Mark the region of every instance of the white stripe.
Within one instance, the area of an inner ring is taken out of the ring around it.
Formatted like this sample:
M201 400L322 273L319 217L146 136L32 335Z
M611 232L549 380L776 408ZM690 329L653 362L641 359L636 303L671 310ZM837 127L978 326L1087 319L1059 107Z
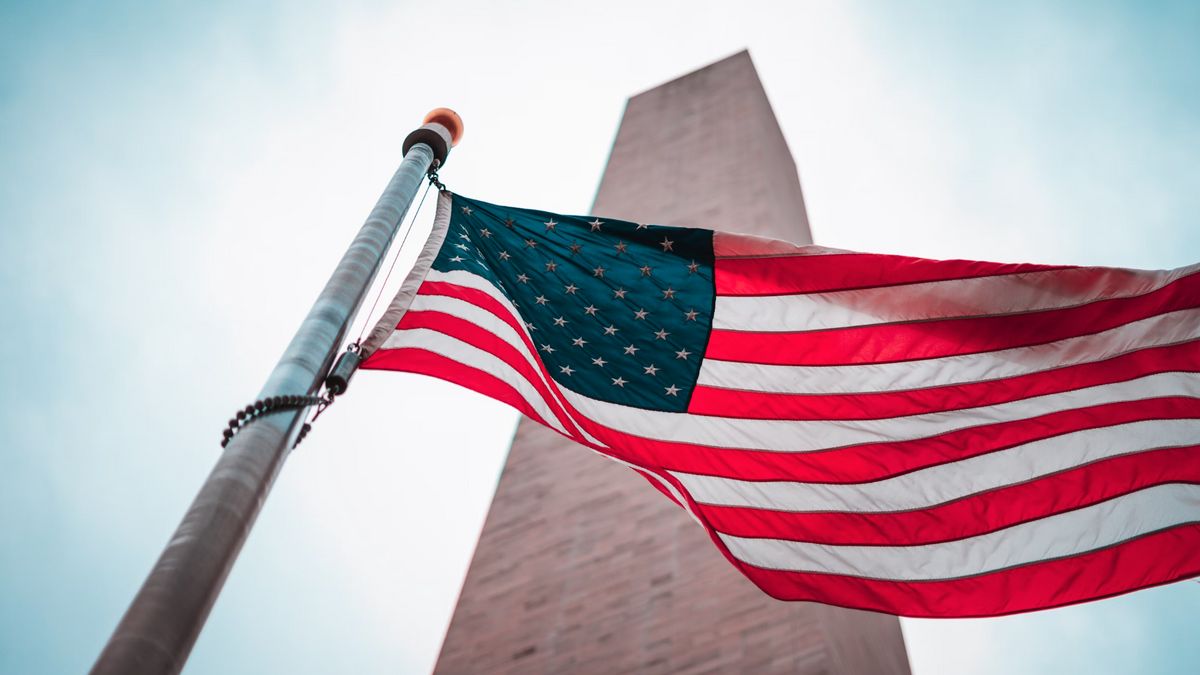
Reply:
M387 340L386 349L418 348L439 354L459 363L490 374L513 387L545 421L550 426L561 433L570 436L554 414L547 403L526 378L497 356L444 333L424 328L396 330Z
M708 504L797 512L848 512L871 513L925 509L947 502L1009 485L1017 484L1107 458L1158 448L1200 445L1200 419L1142 421L1102 428L1088 429L1028 443L1005 450L936 466L880 481L860 484L820 484L786 481L747 481L711 476L672 472L697 502Z
M1098 278L1096 268L1076 268L944 281L926 282L895 286L824 293L771 296L716 296L713 329L771 332L820 330L907 321L995 315L1071 307L1098 300L1142 295L1199 270L1200 264L1171 271L1152 271L1105 269Z
M432 269L425 280L432 282L441 282L478 290L487 294L497 301L501 303L515 316L519 316L519 313L508 298L488 279L464 270L454 270L447 272Z
M869 393L931 387L1012 377L1076 364L1094 362L1144 348L1174 344L1200 338L1200 309L1189 309L1163 314L1122 325L1099 333L1065 339L1040 345L988 352L891 363L836 366L794 366L745 363L704 358L697 382L706 386L777 393L817 394Z
M960 429L1027 418L1055 411L1108 403L1166 396L1200 397L1200 373L1163 373L1127 381L976 408L874 420L843 421L835 420L801 421L743 419L641 410L587 398L563 389L572 405L585 415L617 430L646 438L728 448L788 452L807 452L873 442L898 442L924 438Z
M753 539L721 534L721 538L735 557L754 566L778 570L827 573L886 580L921 581L966 577L1031 563L1084 553L1120 543L1139 536L1174 526L1200 521L1200 485L1169 484L1146 489L1091 506L979 536L944 543L903 547L865 546L836 546L771 539Z

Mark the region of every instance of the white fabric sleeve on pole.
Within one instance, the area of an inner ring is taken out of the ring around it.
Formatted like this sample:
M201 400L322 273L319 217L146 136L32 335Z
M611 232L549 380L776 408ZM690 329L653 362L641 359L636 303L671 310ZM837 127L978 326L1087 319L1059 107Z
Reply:
M451 217L452 195L449 191L444 190L439 192L436 211L431 233L397 294L375 325L362 345L361 357L364 361L389 337L410 306L420 286L423 282L439 252L445 239Z

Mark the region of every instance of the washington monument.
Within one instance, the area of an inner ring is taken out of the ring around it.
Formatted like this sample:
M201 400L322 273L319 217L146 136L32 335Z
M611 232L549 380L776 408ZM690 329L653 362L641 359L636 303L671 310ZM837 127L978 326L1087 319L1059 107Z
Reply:
M773 600L731 567L698 524L633 472L527 419L521 420L435 669L439 673L909 673L898 619L887 615ZM742 52L629 99L591 213L632 221L729 230L812 243L797 169L748 52Z

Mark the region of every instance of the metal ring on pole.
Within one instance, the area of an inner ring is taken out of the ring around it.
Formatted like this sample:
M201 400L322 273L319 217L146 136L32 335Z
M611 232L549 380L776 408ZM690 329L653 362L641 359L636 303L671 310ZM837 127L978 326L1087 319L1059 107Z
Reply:
M440 165L444 165L452 145L452 139L451 132L439 123L429 123L413 131L405 138L402 148L406 155L412 147L420 143L426 144L433 150L434 158Z

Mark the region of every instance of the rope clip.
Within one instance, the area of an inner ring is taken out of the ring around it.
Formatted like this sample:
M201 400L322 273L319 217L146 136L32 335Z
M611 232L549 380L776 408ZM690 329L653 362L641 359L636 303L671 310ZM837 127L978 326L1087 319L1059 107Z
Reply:
M431 184L437 188L441 192L446 190L445 184L440 181L438 174L441 162L435 158L432 163L427 173L427 176Z

